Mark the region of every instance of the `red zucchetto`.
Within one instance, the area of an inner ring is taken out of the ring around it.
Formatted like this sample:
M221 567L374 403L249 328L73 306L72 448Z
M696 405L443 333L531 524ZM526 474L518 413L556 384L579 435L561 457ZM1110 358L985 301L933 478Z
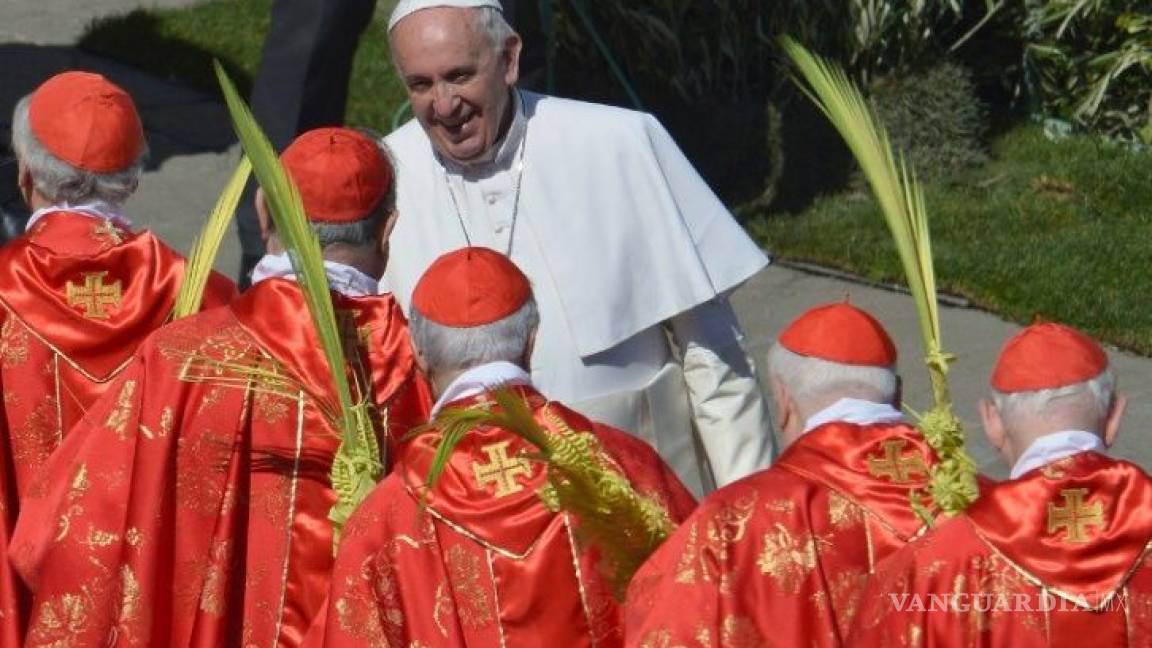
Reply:
M281 160L299 190L305 211L309 219L316 222L345 223L362 220L378 206L390 189L393 177L391 166L379 146L363 133L347 128L328 127L311 130L297 137L281 155Z
M460 328L476 327L496 322L514 313L524 305L531 296L530 282L520 269L505 256L491 249L480 247L467 247L445 254L432 263L419 280L413 292L412 305L424 318L441 325Z
M847 303L833 303L810 309L795 320L783 331L778 340L783 347L794 353L841 364L882 367L893 367L897 360L897 351L892 341L880 323L866 312Z
M33 93L29 106L29 121L32 132L44 148L55 157L75 167L95 173L110 173L125 170L137 161L144 149L143 127L132 98L122 89L99 74L74 71L57 74L45 82Z
M1108 356L1095 340L1072 328L1054 323L1040 323L1028 327L1009 340L1001 351L991 379L992 388L1002 393L1035 391L1058 388L1084 382L1098 376L1108 368Z

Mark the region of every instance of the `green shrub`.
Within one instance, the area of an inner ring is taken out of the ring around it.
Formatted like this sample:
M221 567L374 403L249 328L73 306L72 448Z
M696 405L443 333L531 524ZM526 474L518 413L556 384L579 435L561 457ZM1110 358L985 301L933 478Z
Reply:
M1147 0L1027 0L1023 19L1025 83L1041 114L1068 121L1084 129L1117 139L1152 144L1152 9Z
M964 3L960 0L918 0L910 3L891 0L634 0L627 2L589 2L585 0L558 0L555 4L555 53L565 69L603 69L605 63L584 21L587 17L615 51L616 57L636 86L658 92L671 91L688 100L721 96L730 98L761 96L783 81L775 71L776 38L787 33L808 46L847 65L862 78L884 72L915 67L942 54L964 22Z
M987 160L983 142L985 134L985 110L976 95L971 73L965 68L953 62L944 62L925 70L904 75L888 74L877 79L870 85L870 99L889 131L896 149L904 152L919 174L926 176L945 176Z

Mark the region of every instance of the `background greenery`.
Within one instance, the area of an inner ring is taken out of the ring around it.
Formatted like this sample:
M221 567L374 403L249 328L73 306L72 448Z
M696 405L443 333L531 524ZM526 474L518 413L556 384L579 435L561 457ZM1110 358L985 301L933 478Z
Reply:
M633 0L619 2L552 0L553 30L535 28L561 94L627 105L630 100L588 32L589 21L602 34L646 108L659 116L701 171L757 238L779 257L835 266L874 280L899 280L899 265L880 216L837 137L793 86L776 53L776 36L787 33L843 63L865 85L899 146L908 152L926 182L941 286L1020 323L1042 318L1068 322L1125 348L1152 355L1152 284L1142 276L1152 256L1152 157L1145 147L1152 139L1152 13L1147 0ZM140 10L95 21L81 43L83 47L216 92L209 61L219 56L243 88L249 87L259 61L271 0L210 0L180 10ZM387 131L405 95L391 68L383 25L378 21L366 32L356 59L348 111L348 123ZM381 13L393 3L381 0Z

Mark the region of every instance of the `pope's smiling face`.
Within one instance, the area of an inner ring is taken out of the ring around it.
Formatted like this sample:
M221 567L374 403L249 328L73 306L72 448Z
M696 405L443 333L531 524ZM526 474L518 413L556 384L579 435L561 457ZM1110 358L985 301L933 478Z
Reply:
M501 47L494 47L489 37L480 26L476 9L441 7L416 11L398 23L390 33L393 59L406 86L414 114L439 152L454 161L466 163L482 157L496 142L510 106L511 88L518 80L518 61L521 45L519 37L514 35L505 40Z

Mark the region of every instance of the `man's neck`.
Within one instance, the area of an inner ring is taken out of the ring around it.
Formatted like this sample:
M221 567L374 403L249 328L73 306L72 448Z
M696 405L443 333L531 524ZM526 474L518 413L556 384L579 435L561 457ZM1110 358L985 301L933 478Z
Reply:
M342 244L332 244L323 249L323 259L349 266L365 274L378 280L383 276L387 260L376 247L360 246L350 246Z

